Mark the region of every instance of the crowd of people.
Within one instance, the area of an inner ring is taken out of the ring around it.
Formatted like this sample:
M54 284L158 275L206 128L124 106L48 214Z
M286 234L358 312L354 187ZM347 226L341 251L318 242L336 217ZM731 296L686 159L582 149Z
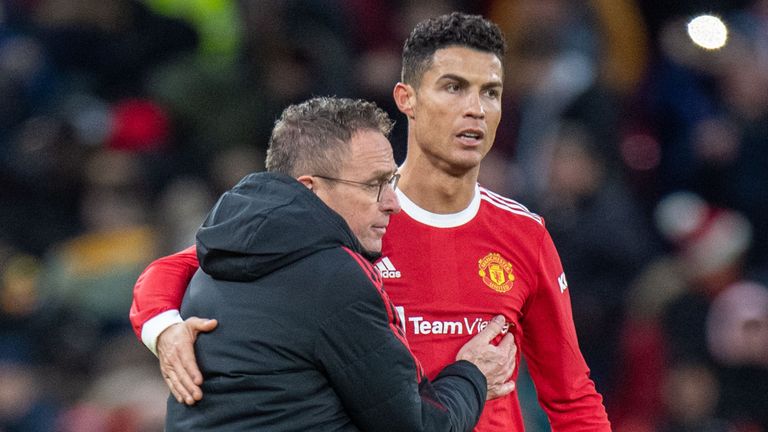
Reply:
M264 152L273 122L285 106L317 94L356 97L374 100L397 121L391 138L398 163L405 157L405 123L390 95L399 77L401 44L416 21L455 10L483 14L504 29L508 44L502 118L494 147L482 166L480 184L520 201L545 219L568 277L579 343L616 431L768 431L768 150L768 0L707 2L707 11L697 1L651 6L629 0L573 2L562 0L417 1L345 0L242 2L133 1L4 0L0 8L0 350L0 431L162 431L167 393L152 355L133 338L127 318L134 281L150 260L188 246L215 198L246 174L263 169ZM730 26L729 43L721 50L705 51L692 44L685 33L685 21L697 12L710 12L715 8ZM518 385L529 431L547 430L546 421L535 407L535 394L522 377Z

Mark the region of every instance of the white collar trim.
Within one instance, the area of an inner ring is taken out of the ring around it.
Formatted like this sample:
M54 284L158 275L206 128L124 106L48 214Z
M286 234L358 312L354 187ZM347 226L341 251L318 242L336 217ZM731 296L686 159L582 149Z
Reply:
M461 226L472 220L478 212L480 205L480 194L479 187L476 183L474 190L474 194L472 200L467 208L456 213L446 214L439 214L430 212L421 208L408 198L401 190L397 189L396 191L402 210L412 218L417 221L426 225L438 228L451 228Z

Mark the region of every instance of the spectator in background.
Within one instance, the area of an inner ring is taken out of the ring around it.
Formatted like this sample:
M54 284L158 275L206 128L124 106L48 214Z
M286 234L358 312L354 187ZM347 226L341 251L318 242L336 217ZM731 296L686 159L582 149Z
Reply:
M92 156L84 168L85 184L81 209L85 230L79 235L53 246L46 257L41 277L41 294L64 304L75 314L93 320L105 329L122 322L122 310L130 300L130 293L122 289L157 252L157 235L148 220L149 211L146 177L136 155L112 150L101 150Z
M659 172L659 188L662 195L680 189L692 190L714 204L740 211L752 224L755 240L747 260L749 265L767 268L768 223L763 215L768 214L768 188L761 187L768 182L768 152L764 151L765 136L768 132L768 56L765 48L768 44L768 28L763 15L765 6L763 1L751 1L746 7L729 11L724 17L729 29L728 43L720 50L705 51L695 46L685 33L684 16L668 21L660 35L661 57L652 72L649 88L650 111L656 114L653 120L662 151Z
M33 358L28 356L16 356L8 351L20 348L14 346L14 342L0 336L0 392L0 429L4 432L47 432L56 430L59 408L54 401L47 397L44 391L45 387L40 374L33 362Z
M741 280L745 277L745 261L752 239L752 229L750 223L738 212L713 206L693 193L679 192L665 197L658 205L656 215L660 231L677 249L677 255L686 285L686 290L666 307L663 320L669 345L669 353L673 361L688 360L703 360L709 357L705 336L707 310L712 300L731 284Z
M695 428L711 422L722 427L723 421L740 428L765 428L763 414L766 401L761 392L748 392L747 401L738 389L745 389L745 377L749 377L751 389L766 386L766 368L757 366L754 370L754 360L760 351L758 340L764 336L762 329L765 303L760 290L746 290L754 302L754 308L738 309L748 317L739 318L732 306L749 300L738 298L741 294L725 294L747 282L750 274L744 264L752 240L750 223L734 210L718 208L689 192L679 192L665 197L658 206L656 216L659 231L674 248L671 257L657 259L641 277L642 284L636 285L627 323L622 331L622 357L624 396L617 402L618 430L652 430L656 427L682 427ZM715 398L703 400L691 386L707 386ZM747 368L723 363L722 358L740 359ZM690 403L680 402L679 406L672 406L675 395Z
M713 359L721 385L719 411L720 415L728 419L743 430L768 430L768 339L768 289L764 284L744 279L730 285L712 300L707 316L705 332L708 351Z
M715 432L731 432L735 430L734 425L716 416L718 401L722 399L720 384L712 368L703 363L689 362L680 362L671 364L667 369L663 381L661 390L664 409L664 416L659 425L652 430L656 432L696 432L700 431Z
M622 105L620 97L628 97L643 74L645 62L646 38L641 22L635 19L639 13L632 1L607 2L595 1L577 3L559 0L535 1L492 1L489 7L491 17L502 25L511 48L505 66L511 73L505 82L504 103L505 121L501 123L495 148L489 155L489 165L499 165L504 177L483 173L482 181L494 185L515 196L534 198L545 188L545 180L537 174L547 169L546 163L549 155L543 142L546 136L556 133L561 123L573 119L587 124L610 165L614 165L621 118L630 117L630 111Z
M575 325L579 336L579 344L590 367L592 377L599 382L610 400L613 392L621 388L621 381L615 379L617 365L615 355L619 342L619 333L625 314L625 299L630 286L641 269L647 265L658 250L651 227L643 217L642 209L607 159L590 128L582 122L562 121L559 129L543 139L539 146L543 154L549 154L545 170L540 174L543 190L536 195L534 205L546 219L554 241L558 246L569 282L579 290L572 298Z
M46 381L43 365L47 359L45 349L37 344L45 335L46 329L43 323L46 319L40 296L37 289L37 281L40 271L40 262L35 258L7 245L0 240L0 384L0 432L41 432L55 430L55 424L60 408L58 402L50 393L50 383Z
M37 26L37 35L56 66L71 80L77 80L81 74L89 79L91 88L98 94L110 99L116 99L139 94L148 70L178 54L194 50L198 43L198 34L184 21L168 18L151 12L143 2L131 0L116 0L105 2L96 0L72 1L44 0L33 5L29 20Z
M207 211L214 202L214 197L210 185L198 177L189 176L172 179L161 191L157 199L157 206L155 210L153 224L162 234L159 240L158 250L170 252L193 242L195 233L199 227L200 221L204 219Z
M128 132L116 130L138 112L120 102L133 100L143 92L142 86L149 70L179 54L194 49L196 42L196 35L181 21L164 18L149 12L143 3L129 0L76 2L46 0L38 2L3 2L10 7L0 37L0 95L4 101L0 114L0 203L7 211L0 215L0 231L33 254L42 255L47 247L78 233L83 227L78 210L83 184L80 168L93 149L106 144L111 134ZM166 170L174 165L165 163Z
M713 302L735 284L740 283L750 276L745 266L747 254L752 241L752 231L750 223L740 214L732 210L718 208L692 194L677 193L669 196L660 202L657 215L661 232L677 246L686 289L676 298L671 300L664 310L662 319L668 364L675 365L684 362L696 362L711 370L719 386L720 402L716 414L722 418L741 425L759 425L764 408L754 411L751 407L755 404L765 407L766 397L755 394L747 401L727 389L741 388L745 382L714 359L714 354L721 350L729 351L729 345L738 343L738 338L720 346L707 344L707 322ZM756 388L764 385L758 375L753 375L754 380L750 385ZM732 410L734 402L739 410ZM750 411L745 417L742 410ZM725 321L717 325L730 325Z
M59 432L162 432L164 427L166 393L163 389L162 380L158 378L153 366L141 353L136 351L124 333L100 338L102 344L89 353L90 369L87 379L64 381L65 385L75 386L78 390L67 395L68 399L58 418L56 428L49 430Z

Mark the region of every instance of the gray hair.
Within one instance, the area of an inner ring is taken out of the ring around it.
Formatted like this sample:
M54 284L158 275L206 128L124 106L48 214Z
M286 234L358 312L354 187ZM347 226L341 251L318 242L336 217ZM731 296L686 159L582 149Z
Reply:
M381 132L387 138L394 124L387 114L374 103L358 99L327 97L316 97L302 103L288 106L276 122L270 138L266 159L266 170L272 172L278 172L295 177L303 175L335 175L340 171L344 152L349 150L348 144L354 134L361 130L372 130Z

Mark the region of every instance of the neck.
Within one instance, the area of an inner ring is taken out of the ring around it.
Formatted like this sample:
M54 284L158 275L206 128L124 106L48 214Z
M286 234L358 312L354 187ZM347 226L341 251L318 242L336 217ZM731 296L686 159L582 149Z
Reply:
M408 155L400 170L401 178L397 187L412 201L421 208L432 213L443 214L455 213L463 210L469 206L474 195L479 171L478 166L458 175L448 173L428 161L427 157L411 157L410 149Z

